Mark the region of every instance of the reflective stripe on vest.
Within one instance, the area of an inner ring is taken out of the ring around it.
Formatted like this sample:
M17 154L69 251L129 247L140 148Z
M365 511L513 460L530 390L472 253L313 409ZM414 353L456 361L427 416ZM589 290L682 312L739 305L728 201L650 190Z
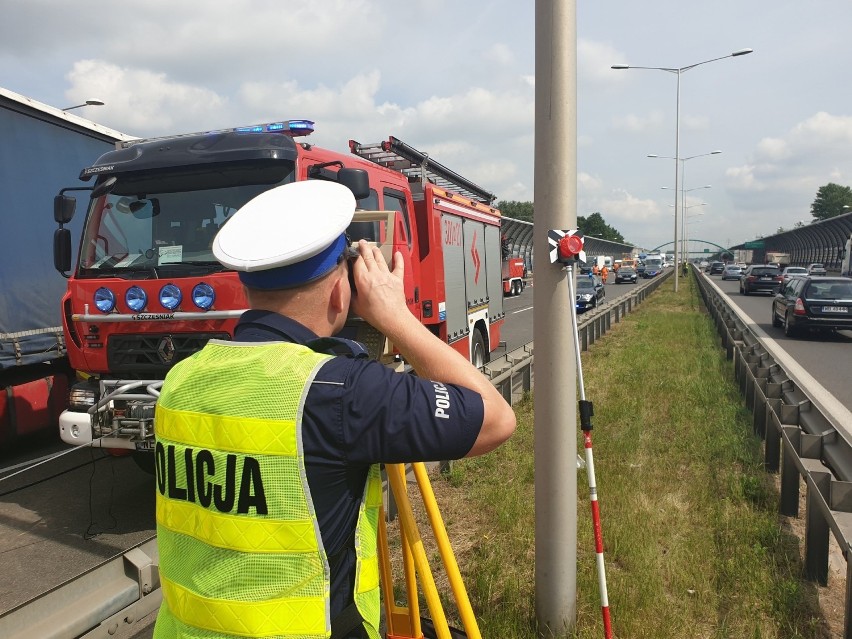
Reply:
M288 343L244 344L211 341L204 349L174 367L164 383L156 412L157 525L163 600L154 637L183 633L213 638L231 636L328 637L330 633L329 602L329 569L306 479L301 436L301 418L306 394L317 371L329 358L302 346ZM378 507L382 499L377 467L371 469L360 509L356 541L357 558L355 600L370 637L378 637L379 602L376 545Z

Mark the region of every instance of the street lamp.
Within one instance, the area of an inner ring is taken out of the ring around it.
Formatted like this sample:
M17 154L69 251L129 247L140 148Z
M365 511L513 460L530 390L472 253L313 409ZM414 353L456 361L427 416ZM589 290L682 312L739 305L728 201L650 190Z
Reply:
M63 111L67 111L78 108L86 106L101 106L105 104L102 100L96 99L90 99L81 104L61 109Z
M689 220L689 217L696 217L704 214L703 210L690 214L689 211L690 208L707 206L707 203L703 202L689 205L682 205L682 237L683 245L682 250L684 262L688 262L690 254L688 243L689 238L688 229L688 224L701 222L698 220ZM674 205L669 204L669 207L673 207ZM706 187L698 187L701 188L708 188Z
M669 159L680 161L681 201L681 209L683 209L684 203L684 193L695 189L684 190L683 186L685 182L685 162L688 160L712 155L721 154L722 150L714 150L710 152L691 156L683 158L674 158L670 156L662 156L655 154L648 154L648 158ZM681 246L686 246L686 231L683 212L682 211L681 216L682 227L681 232ZM705 186L695 188L711 188L710 184ZM662 187L661 188L666 189L669 187Z
M679 68L634 66L623 64L612 65L612 69L620 70L635 69L662 70L677 75L676 127L675 180L675 187L677 190L679 183L680 161L679 135L680 129L680 77L682 73L701 65L731 57L736 57L752 53L754 49L748 48L735 51L731 54L703 61ZM675 202L674 244L675 252L675 262L678 263L677 245L678 239L678 229L677 196ZM675 276L674 291L678 292L678 271L676 268Z

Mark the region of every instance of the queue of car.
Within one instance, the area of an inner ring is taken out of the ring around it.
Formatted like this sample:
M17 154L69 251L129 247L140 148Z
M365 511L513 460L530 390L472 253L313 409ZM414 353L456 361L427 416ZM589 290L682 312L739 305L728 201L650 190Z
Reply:
M739 294L748 295L762 292L769 293L771 300L771 320L773 328L783 328L785 336L792 337L809 332L825 332L841 330L852 330L852 277L829 276L823 263L813 263L806 266L788 266L782 269L779 264L752 264L743 269L737 265L711 262L703 269L709 274L720 274L722 279L739 279Z

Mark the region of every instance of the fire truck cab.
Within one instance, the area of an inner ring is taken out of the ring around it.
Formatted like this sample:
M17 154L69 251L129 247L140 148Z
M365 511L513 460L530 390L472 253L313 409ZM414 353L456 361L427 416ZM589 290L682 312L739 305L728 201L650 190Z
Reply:
M71 365L84 379L70 390L70 408L60 416L60 434L65 443L147 451L153 443L153 413L160 384L172 365L202 348L210 338L230 340L237 320L247 306L238 276L215 260L211 246L216 233L242 205L265 190L297 180L318 179L338 181L353 190L359 210L348 232L353 241L364 238L381 245L387 257L399 250L405 263L405 292L409 310L434 333L481 367L498 346L503 318L499 212L491 206L494 196L394 137L376 144L349 143L351 155L332 151L298 140L313 131L313 121L291 121L152 139L123 141L80 173L83 181L95 180L93 186L62 189L55 199L54 263L69 282L62 303L63 326ZM69 191L89 191L88 210L72 273L72 236L65 226L73 217L76 201ZM375 348L376 357L393 352L380 345ZM353 337L360 338L358 321L352 321Z

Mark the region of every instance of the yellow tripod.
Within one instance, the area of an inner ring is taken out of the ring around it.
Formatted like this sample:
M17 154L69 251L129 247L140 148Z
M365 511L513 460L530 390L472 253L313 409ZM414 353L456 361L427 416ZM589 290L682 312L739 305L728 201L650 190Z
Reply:
M387 629L386 639L424 639L419 607L417 582L419 578L434 630L435 639L481 638L475 617L468 598L424 464L415 462L412 467L449 582L464 630L463 635L449 626L439 596L408 495L405 467L401 464L390 464L386 466L388 482L398 508L403 565L408 606L396 606L394 599L393 579L384 512L380 515L378 545L383 602Z

